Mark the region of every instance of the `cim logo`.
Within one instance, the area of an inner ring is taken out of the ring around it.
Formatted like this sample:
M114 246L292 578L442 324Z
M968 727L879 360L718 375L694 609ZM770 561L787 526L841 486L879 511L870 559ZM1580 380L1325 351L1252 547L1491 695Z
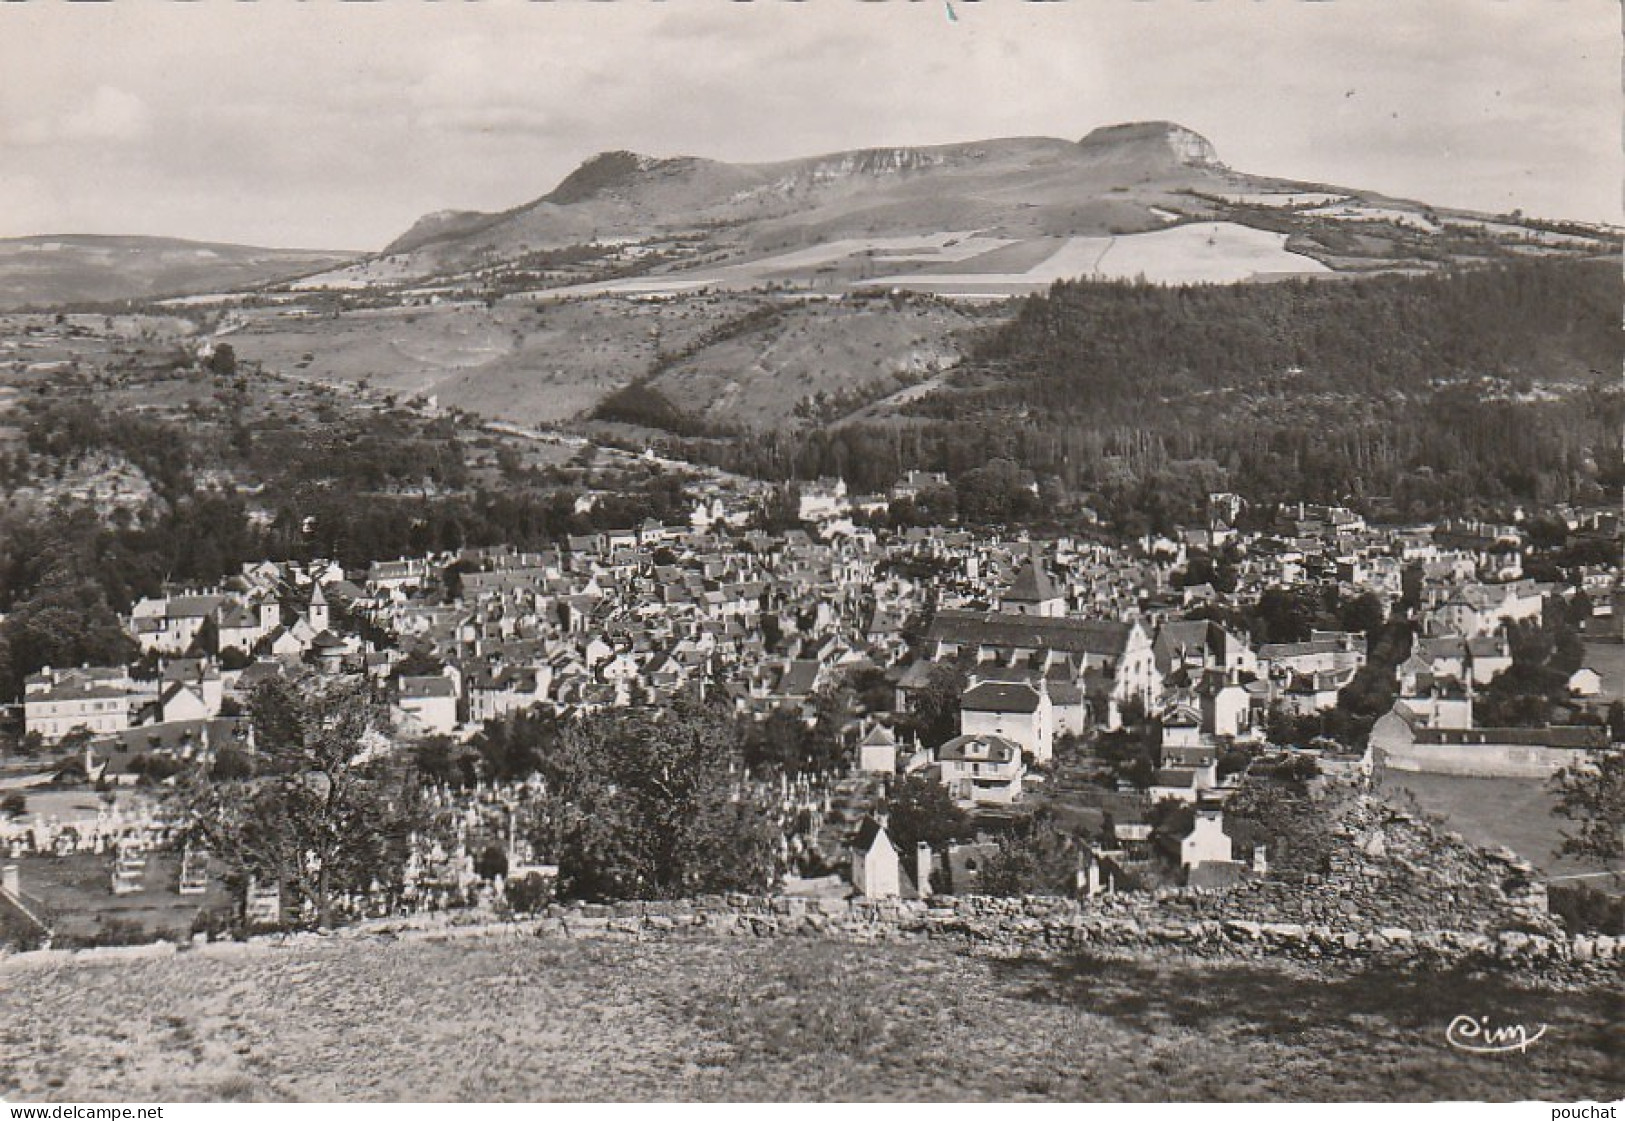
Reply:
M1516 1051L1523 1052L1544 1036L1549 1026L1543 1024L1531 1034L1523 1024L1493 1026L1487 1017L1477 1017L1458 1015L1449 1023L1445 1034L1447 1042L1457 1050L1479 1054L1496 1054Z

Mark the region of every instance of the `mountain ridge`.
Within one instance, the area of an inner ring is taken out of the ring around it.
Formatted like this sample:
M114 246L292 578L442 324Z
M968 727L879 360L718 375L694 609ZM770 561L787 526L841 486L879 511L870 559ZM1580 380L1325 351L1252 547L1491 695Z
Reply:
M1608 252L1619 236L1610 229L1456 210L1372 191L1247 173L1228 166L1208 138L1176 121L1147 120L1100 126L1075 141L1045 136L1010 137L929 145L856 148L773 162L733 163L692 155L656 156L615 149L589 157L544 194L506 210L439 212L423 217L373 259L382 265L335 276L337 287L434 283L438 290L555 291L564 296L663 294L701 289L902 287L961 299L1027 295L1058 279L1145 277L1159 283L1224 283L1299 275L1426 271L1534 252Z
M251 288L337 267L364 255L358 252L268 247L158 236L105 234L43 234L0 239L0 309L141 301L208 293L225 288Z
M1028 171L1066 170L1070 159L1075 169L1137 167L1142 175L1152 170L1175 171L1181 166L1200 171L1228 171L1205 136L1172 122L1153 121L1101 127L1075 142L1052 137L1012 137L929 145L900 145L854 148L780 161L733 163L691 155L660 157L623 150L603 151L587 158L547 193L503 211L442 211L427 215L384 248L382 255L406 253L439 242L486 232L506 221L544 214L558 217L554 210L599 201L636 202L629 197L640 190L656 192L676 178L701 179L701 205L710 207L801 199L810 192L852 181L874 180L942 170L959 171L987 166L989 160L1011 162L1029 161Z

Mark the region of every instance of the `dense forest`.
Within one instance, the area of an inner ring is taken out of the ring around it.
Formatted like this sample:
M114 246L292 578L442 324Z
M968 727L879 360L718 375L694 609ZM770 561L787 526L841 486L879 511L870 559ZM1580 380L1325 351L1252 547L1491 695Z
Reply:
M1126 283L1062 283L1027 301L1012 322L981 337L946 389L919 399L895 420L680 443L687 454L776 480L841 474L857 491L881 490L908 468L945 470L955 477L1001 458L1091 496L1113 518L1160 524L1190 515L1209 489L1236 490L1257 501L1340 500L1401 517L1426 517L1518 502L1601 501L1616 495L1624 478L1618 436L1625 414L1620 374L1625 355L1617 320L1625 293L1618 261L1530 261L1438 275L1175 288Z

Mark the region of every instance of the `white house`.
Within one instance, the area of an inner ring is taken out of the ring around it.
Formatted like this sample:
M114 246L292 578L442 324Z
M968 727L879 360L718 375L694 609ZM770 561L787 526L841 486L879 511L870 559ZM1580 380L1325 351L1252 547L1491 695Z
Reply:
M1187 870L1205 863L1233 861L1234 857L1233 839L1223 830L1223 815L1219 810L1197 809L1191 826L1191 830L1180 842L1180 866Z
M877 724L863 737L858 746L858 769L865 773L894 774L897 768L898 745L893 735L884 725Z
M969 805L1009 805L1021 799L1025 767L1020 746L1011 740L997 735L974 734L955 737L939 746L933 753L942 781L956 801Z
M38 734L48 743L57 742L70 732L80 728L98 735L124 731L130 727L130 679L124 670L88 668L79 670L53 671L48 668L26 680L23 709L25 734Z
M868 898L895 898L901 895L901 871L898 853L882 822L872 817L865 819L851 845L851 859L850 872L853 886L859 895Z
M1001 737L1011 741L1040 763L1052 758L1055 727L1053 707L1044 679L1040 678L1035 682L976 681L973 677L973 684L962 693L960 705L960 728L962 735Z
M403 676L399 681L397 704L404 715L416 728L427 734L450 734L457 728L457 693L455 684L448 678L441 676Z
M1582 666L1569 677L1567 684L1568 691L1572 696L1584 698L1599 697L1603 692L1603 683L1601 675L1597 670L1587 666Z

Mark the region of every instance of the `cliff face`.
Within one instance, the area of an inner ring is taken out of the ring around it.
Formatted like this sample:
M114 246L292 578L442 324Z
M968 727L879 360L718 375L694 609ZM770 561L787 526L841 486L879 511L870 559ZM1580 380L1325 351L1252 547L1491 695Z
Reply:
M1212 144L1198 133L1172 122L1155 121L1130 123L1096 129L1081 140L1078 146L1088 156L1122 162L1142 161L1152 165L1161 164L1184 167L1221 169L1225 167Z

